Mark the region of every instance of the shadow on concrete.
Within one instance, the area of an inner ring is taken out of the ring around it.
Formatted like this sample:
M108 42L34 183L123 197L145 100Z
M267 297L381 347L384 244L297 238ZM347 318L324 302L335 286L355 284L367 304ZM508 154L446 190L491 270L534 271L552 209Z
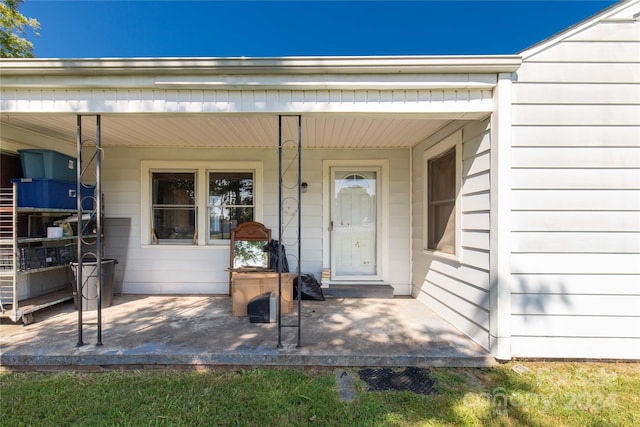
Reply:
M277 324L250 323L247 317L231 317L231 298L224 296L154 296L126 295L114 297L114 304L102 311L102 346L96 346L96 312L84 312L83 346L78 346L77 313L71 304L63 304L38 313L33 324L26 326L3 322L0 337L2 366L118 366L141 367L152 365L183 366L215 365L284 366L488 366L496 362L487 352L418 301L411 298L377 299L332 299L302 302L302 347L296 347L298 328L282 328L282 348L277 347ZM297 320L295 314L283 315L283 324L293 324Z

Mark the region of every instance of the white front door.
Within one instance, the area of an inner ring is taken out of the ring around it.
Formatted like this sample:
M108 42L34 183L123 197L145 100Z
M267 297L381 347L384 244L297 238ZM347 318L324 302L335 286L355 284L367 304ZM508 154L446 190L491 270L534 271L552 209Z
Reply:
M381 171L377 168L352 168L334 167L331 173L331 280L373 280L379 278L378 231L380 218L379 177Z

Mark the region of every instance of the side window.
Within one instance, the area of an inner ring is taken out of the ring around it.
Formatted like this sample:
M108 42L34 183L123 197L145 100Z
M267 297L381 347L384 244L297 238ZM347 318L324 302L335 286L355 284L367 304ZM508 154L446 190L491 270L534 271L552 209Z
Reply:
M152 188L152 210L151 214L152 220L152 240L158 244L194 244L197 236L196 172L152 172L151 180Z
M427 190L427 249L455 255L456 241L456 147L437 157L429 159L427 163L427 177L428 181Z
M224 240L230 239L231 230L244 222L254 221L255 210L254 193L254 171L213 171L208 173L209 179L208 202L209 232L209 241Z

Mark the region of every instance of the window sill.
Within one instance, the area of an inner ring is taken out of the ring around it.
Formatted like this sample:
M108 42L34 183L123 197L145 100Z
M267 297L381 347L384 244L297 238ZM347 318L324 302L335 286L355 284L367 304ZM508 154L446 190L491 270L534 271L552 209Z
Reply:
M460 263L461 263L461 259L458 255L454 254L450 254L438 251L435 251L427 249L423 249L423 254L431 257L445 260L450 261L454 261Z
M223 249L227 251L229 250L229 244L223 245L208 245L176 244L143 244L140 249L146 249L169 250L186 250L190 249L205 250L214 250Z

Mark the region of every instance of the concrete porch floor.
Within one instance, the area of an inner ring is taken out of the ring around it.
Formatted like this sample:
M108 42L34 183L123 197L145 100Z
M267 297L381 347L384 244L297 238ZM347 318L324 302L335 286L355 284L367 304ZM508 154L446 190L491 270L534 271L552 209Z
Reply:
M412 298L366 299L329 298L325 301L302 301L302 347L297 347L297 328L282 328L282 348L277 348L277 327L275 323L250 323L247 317L231 317L231 299L224 296L157 296L125 295L113 297L113 305L102 310L102 346L96 346L96 311L84 312L83 346L78 346L78 316L71 302L60 304L34 313L34 323L26 326L3 319L0 328L1 365L5 368L119 368L229 366L470 366L488 366L497 363L487 352L418 301ZM283 315L283 324L295 324L296 315Z

